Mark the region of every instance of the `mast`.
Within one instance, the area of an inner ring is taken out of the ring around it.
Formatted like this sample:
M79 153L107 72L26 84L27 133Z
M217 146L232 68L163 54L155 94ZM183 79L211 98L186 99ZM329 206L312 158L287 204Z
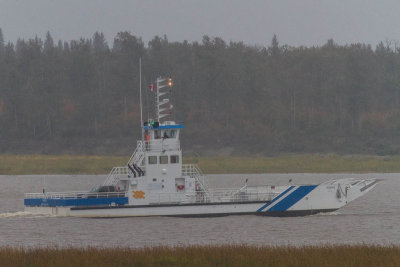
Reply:
M173 84L172 79L170 76L168 79L159 77L156 81L156 94L155 98L156 118L158 122L161 122L161 119L171 114L171 109L174 107L171 105L167 106L163 106L170 103L170 100L167 98L160 98L163 96L167 94L168 94L168 90L170 93ZM169 90L165 89L169 88ZM164 82L167 81L166 83Z
M141 127L141 133L142 141L144 141L144 131L143 120L142 103L142 75L141 62L141 58L139 58L139 77L140 97L140 109Z

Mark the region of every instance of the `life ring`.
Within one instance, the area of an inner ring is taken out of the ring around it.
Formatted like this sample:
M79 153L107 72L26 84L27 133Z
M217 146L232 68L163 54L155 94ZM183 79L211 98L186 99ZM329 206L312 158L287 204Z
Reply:
M184 185L177 185L178 190L183 190L184 189Z

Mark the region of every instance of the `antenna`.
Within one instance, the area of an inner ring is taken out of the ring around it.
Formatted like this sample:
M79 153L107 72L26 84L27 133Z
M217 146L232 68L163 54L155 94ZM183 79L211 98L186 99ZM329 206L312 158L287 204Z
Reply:
M140 86L139 84L140 90L140 109L141 125L141 129L142 141L144 141L143 119L142 104L142 71L141 62L141 58L139 58L139 76L140 76L139 80Z
M149 121L150 117L150 110L149 105L150 107L149 100L149 94L148 90L144 91L146 92L146 101L145 103L147 111L147 122ZM145 78L145 82L147 85L147 82Z

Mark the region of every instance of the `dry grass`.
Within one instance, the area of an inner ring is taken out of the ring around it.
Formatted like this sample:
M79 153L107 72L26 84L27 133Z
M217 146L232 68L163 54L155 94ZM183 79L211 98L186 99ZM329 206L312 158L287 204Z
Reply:
M272 157L184 157L184 163L197 163L205 173L211 173L215 174L222 173L332 173L353 172L357 173L376 172L386 173L391 172L400 172L400 156L381 157L375 156L348 156L328 155L306 154L291 154ZM81 156L59 155L0 155L0 174L100 174L105 174L109 172L113 166L124 166L130 157L112 156Z
M26 266L33 267L38 266L42 267L49 266L94 266L98 267L107 266L278 266L395 266L400 266L400 248L395 246L388 247L359 245L351 246L344 245L340 246L334 246L314 247L310 246L300 247L259 247L240 245L230 246L201 246L179 247L172 248L162 247L135 249L121 248L88 248L84 249L74 248L39 248L33 249L11 248L0 248L0 266Z

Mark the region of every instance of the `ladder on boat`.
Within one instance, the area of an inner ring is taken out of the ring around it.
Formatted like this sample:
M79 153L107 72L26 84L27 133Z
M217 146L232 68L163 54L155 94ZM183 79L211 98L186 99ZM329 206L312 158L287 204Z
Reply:
M197 165L193 164L183 164L182 167L182 175L184 176L188 176L195 179L197 187L195 191L202 192L204 193L205 200L203 201L208 202L211 200L211 195L208 189L209 188L208 181L208 180Z
M128 166L128 165L132 166L136 166L142 169L143 171L143 160L145 155L144 150L143 142L138 140L137 145L137 146L135 150L129 160L127 164L127 166L121 167L113 167L107 178L104 182L103 184L104 186L109 185L117 185L118 182L121 176L127 177L125 176L129 175L134 176L132 171Z

